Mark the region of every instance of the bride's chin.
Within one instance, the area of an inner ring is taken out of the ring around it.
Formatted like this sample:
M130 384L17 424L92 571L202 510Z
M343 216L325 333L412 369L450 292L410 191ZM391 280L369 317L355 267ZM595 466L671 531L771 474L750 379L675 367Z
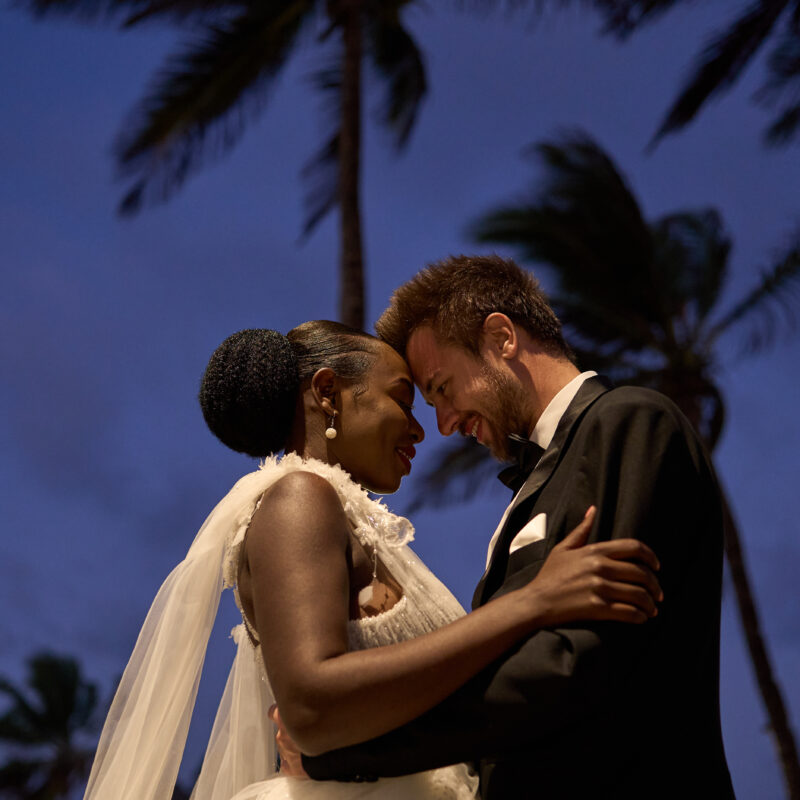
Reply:
M386 495L396 493L400 487L403 476L399 476L394 479L383 478L376 480L360 481L361 485L374 494Z
M384 484L365 487L374 494L383 495L388 495L393 494L399 490L400 486L400 481L390 484Z
M351 478L368 491L374 494L383 495L395 493L399 488L403 476L398 474L397 476L377 475L358 475L349 471L345 465L341 466L350 473Z

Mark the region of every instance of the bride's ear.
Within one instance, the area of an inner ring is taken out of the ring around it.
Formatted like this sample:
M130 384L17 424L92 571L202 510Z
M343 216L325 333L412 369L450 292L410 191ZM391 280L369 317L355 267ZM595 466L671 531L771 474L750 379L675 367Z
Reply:
M335 415L339 389L339 382L337 377L333 370L327 366L318 370L313 376L311 380L311 392L316 404L326 417Z

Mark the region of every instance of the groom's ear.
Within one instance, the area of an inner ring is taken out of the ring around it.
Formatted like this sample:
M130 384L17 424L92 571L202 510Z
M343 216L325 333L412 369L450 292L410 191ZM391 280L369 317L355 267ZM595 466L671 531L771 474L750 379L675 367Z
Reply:
M517 354L519 343L516 327L509 317L499 312L493 312L487 316L483 323L482 332L481 352L484 357L491 357L509 360L515 358Z
M311 389L312 395L317 405L325 415L330 416L334 413L336 406L339 384L338 378L332 369L327 366L318 370L311 379Z

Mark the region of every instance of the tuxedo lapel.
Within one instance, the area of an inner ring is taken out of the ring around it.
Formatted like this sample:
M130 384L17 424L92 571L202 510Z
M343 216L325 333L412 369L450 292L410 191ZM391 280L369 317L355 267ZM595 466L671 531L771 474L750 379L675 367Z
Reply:
M514 509L537 491L549 477L559 460L570 433L575 423L588 407L599 397L611 388L612 384L603 376L594 376L584 381L573 400L567 408L558 425L552 441L528 479L524 483L513 502L511 513Z
M603 394L613 387L611 382L603 376L593 376L585 380L560 420L552 440L536 466L515 497L505 516L505 525L498 538L488 566L477 586L473 596L472 607L474 608L486 601L487 582L495 588L495 581L489 582L489 577L507 564L509 543L517 531L517 527L511 524L516 508L535 494L549 478L561 458L573 427L587 409Z

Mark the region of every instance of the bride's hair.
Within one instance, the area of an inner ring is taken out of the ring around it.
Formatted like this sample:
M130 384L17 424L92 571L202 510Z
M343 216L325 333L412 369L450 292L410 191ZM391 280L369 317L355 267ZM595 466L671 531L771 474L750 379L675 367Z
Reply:
M321 367L329 367L340 377L349 381L360 381L370 369L382 345L374 336L340 323L322 320L303 323L284 335L269 329L247 329L234 334L223 341L211 357L202 379L199 400L205 420L213 434L233 450L257 457L264 457L283 449L292 429L298 393L303 382L309 380Z

